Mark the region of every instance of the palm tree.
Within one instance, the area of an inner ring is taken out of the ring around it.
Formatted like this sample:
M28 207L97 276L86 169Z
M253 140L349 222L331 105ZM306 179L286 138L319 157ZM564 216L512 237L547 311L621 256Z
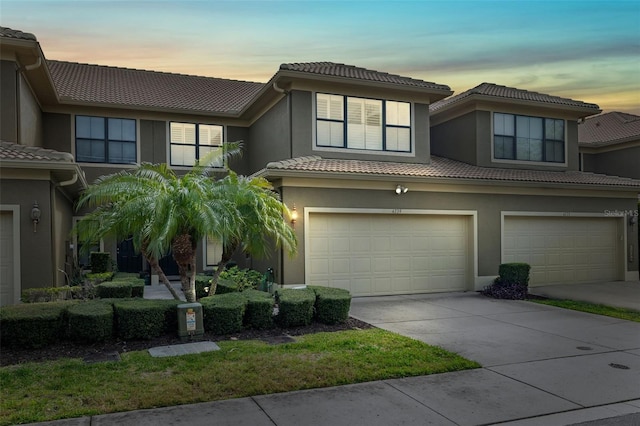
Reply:
M288 209L279 200L266 180L240 177L230 171L228 176L216 182L210 175L215 158L211 156L204 159L185 175L179 178L166 164L143 164L131 171L124 171L98 179L95 184L90 186L80 198L78 208L86 205L97 208L80 222L87 222L84 233L79 235L90 242L107 235L122 237L133 235L134 247L142 253L175 297L175 293L160 268L157 260L170 248L179 267L182 289L188 302L195 302L195 283L197 243L207 235L226 242L225 248L239 247L241 241L249 237L255 240L245 244L248 249L258 253L258 242L254 235L262 225L261 233L275 238L276 242L288 248L291 252L295 251L296 239L282 214L288 214ZM230 144L226 156L239 152L239 144Z
M256 257L264 257L269 254L269 250L273 245L284 248L290 256L296 253L297 241L294 230L289 226L290 212L286 206L282 203L269 182L263 178L239 176L231 170L228 175L217 183L221 190L238 211L238 215L232 218L233 222L230 226L218 228L217 236L218 240L223 242L223 250L221 259L215 272L209 290L210 295L215 294L218 278L236 250L240 247L243 252Z

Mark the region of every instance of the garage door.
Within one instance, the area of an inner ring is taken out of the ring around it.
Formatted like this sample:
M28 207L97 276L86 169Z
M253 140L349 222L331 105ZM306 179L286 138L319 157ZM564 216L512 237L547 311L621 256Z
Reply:
M504 223L504 239L503 262L525 262L531 264L530 286L542 285L599 282L616 280L620 278L618 273L620 261L621 251L617 235L618 220L614 218L526 217L506 217Z
M306 272L307 283L347 289L355 296L419 293L466 290L470 288L471 255L470 242L471 220L469 216L364 214L311 213L309 217Z
M14 281L13 273L14 269L14 259L13 254L14 248L13 244L14 240L13 229L13 212L2 211L0 214L0 305L6 305L13 304L15 300Z

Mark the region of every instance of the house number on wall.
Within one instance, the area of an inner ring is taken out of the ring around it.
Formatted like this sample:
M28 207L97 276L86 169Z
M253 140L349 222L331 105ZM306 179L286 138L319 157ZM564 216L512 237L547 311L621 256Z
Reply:
M402 209L393 209L391 210L392 214L400 214L402 213Z

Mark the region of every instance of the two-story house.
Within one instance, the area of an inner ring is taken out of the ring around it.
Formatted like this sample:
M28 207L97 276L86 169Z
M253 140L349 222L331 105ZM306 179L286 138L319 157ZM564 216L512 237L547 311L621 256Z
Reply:
M72 209L78 193L98 176L129 168L140 162L165 162L179 172L188 170L196 159L227 141L244 141L244 156L229 163L236 172L269 178L285 203L299 214L294 226L300 243L298 255L292 258L275 251L269 260L238 257L238 263L263 271L272 266L281 284L304 283L348 288L355 296L481 289L496 276L499 263L524 260L532 265L532 285L638 279L636 226L624 212L635 211L640 181L579 171L577 121L600 112L597 105L488 84L455 96L446 85L330 62L282 64L267 84L47 60L34 35L1 27L0 195L2 247L2 304L16 301L22 288L65 284L65 272L79 248L68 232L81 213ZM129 253L127 242L101 241L99 247L112 252L122 266L142 269L142 261ZM219 259L219 243L203 241L197 263L201 269L212 268ZM36 201L40 219L35 225L32 213Z

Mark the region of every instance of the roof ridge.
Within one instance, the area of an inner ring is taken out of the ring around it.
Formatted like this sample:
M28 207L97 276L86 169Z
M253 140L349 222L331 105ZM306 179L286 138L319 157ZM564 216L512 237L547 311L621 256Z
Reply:
M47 59L47 63L56 63L77 65L110 69L117 70L141 72L184 77L188 77L204 79L211 79L244 83L259 84L264 86L266 83L257 82L245 80L232 79L219 77L205 76L200 75L179 73L173 72L152 70L139 68L133 68L109 65L95 64L51 59Z

